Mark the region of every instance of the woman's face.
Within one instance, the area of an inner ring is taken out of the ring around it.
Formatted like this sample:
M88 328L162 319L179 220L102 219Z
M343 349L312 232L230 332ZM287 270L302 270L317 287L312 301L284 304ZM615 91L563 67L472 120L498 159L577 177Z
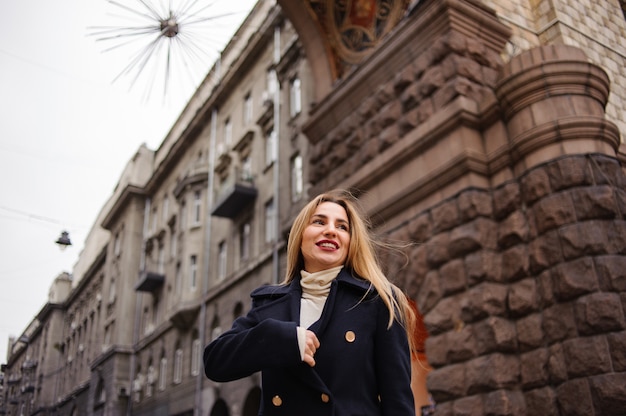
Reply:
M311 273L343 265L346 260L350 243L350 226L346 210L339 204L332 202L321 202L317 207L303 233L302 239L301 250L304 260L304 270Z

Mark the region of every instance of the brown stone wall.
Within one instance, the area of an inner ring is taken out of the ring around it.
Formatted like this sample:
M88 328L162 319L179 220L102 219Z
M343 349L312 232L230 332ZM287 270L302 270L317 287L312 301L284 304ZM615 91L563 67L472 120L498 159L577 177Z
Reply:
M391 235L395 239L418 241L410 253L409 266L393 273L410 294L416 297L430 332L426 348L429 361L435 368L429 377L429 387L439 403L438 415L468 414L529 415L620 414L626 404L626 324L624 311L626 303L626 179L616 159L596 154L564 157L533 168L519 178L491 190L469 189L421 213Z

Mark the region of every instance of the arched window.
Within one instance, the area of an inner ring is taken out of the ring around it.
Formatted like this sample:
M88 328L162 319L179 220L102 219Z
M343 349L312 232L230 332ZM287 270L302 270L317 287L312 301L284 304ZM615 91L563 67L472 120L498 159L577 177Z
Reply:
M259 410L261 398L261 390L259 386L254 386L248 393L245 400L242 413L242 416L256 416Z
M179 384L182 380L183 356L183 351L181 346L180 341L177 341L175 350L174 355L173 384Z
M210 416L229 416L229 413L228 408L225 401L221 399L218 399L213 406L212 410L211 408Z

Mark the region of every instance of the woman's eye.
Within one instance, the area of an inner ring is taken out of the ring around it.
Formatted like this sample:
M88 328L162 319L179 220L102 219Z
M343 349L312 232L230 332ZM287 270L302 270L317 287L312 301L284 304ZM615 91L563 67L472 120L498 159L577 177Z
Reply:
M314 221L313 219L313 224L317 224L322 225L324 224L323 220L319 219L315 219Z

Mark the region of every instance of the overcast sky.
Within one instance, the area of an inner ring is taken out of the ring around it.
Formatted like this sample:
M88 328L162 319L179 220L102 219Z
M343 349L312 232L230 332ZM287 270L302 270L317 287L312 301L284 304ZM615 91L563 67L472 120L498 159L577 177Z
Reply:
M191 4L194 15L201 18L229 14L202 24L194 24L195 32L180 28L181 40L186 52L172 55L172 70L166 94L164 76L165 54L154 54L141 72L135 64L129 73L122 73L145 42L154 39L155 35L135 36L139 40L108 50L116 45L113 41L103 40L98 27L120 25L134 27L144 24L140 15L105 0L2 0L0 8L4 17L0 32L0 228L0 362L5 363L9 336L19 336L46 302L51 282L63 271L71 272L83 246L84 240L104 203L110 197L124 166L143 142L153 149L158 147L221 50L254 4L255 0L150 0L157 9L162 2L170 1L175 12ZM54 243L64 229L69 232L72 245L63 251ZM137 11L144 11L139 0L119 0L118 3ZM190 35L208 55L201 57L183 34Z

